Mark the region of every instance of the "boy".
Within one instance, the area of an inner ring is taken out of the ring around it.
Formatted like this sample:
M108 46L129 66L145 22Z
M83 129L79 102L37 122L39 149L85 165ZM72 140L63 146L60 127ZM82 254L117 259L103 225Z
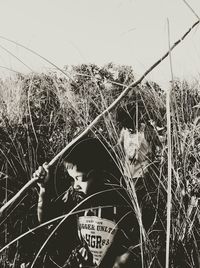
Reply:
M146 234L146 240L147 244L144 243L144 248L148 248L147 253L149 255L145 258L147 267L151 264L154 267L164 267L165 263L165 242L166 214L166 196L167 188L166 179L161 171L161 166L157 152L162 146L162 137L160 132L164 129L155 126L149 116L149 115L141 101L140 100L138 107L136 101L122 106L117 110L117 120L121 127L119 142L124 152L124 161L123 163L125 179L126 184L130 186L131 191L136 193L136 200L141 216L142 224L144 227Z
M48 167L45 164L34 173L34 177L38 178L38 182L40 186L40 191L38 205L38 218L40 222L46 221L51 217L65 214L78 205L76 209L77 213L66 220L67 227L63 224L62 229L62 233L69 229L66 240L62 241L62 247L65 248L66 259L63 265L60 261L61 257L58 252L58 257L51 257L52 261L61 267L101 267L108 268L133 267L139 267L139 254L140 250L139 239L139 229L136 217L134 213L132 205L126 191L119 186L118 181L117 168L112 158L103 144L98 139L88 138L78 142L68 153L63 162L65 169L72 180L72 186L63 194L62 198L58 198L59 205L51 201L49 194L50 179ZM52 215L52 210L54 210L54 214Z

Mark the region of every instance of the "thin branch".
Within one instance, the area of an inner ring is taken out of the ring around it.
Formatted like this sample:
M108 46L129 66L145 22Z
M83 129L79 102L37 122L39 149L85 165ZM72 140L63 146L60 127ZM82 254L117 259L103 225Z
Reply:
M29 71L33 72L33 70L26 64L20 59L15 55L3 46L1 45L0 44L0 48L5 51L9 54L16 59L26 67L30 70Z
M34 126L32 116L31 110L30 99L30 93L33 86L33 79L34 75L31 75L31 78L30 83L28 88L27 97L28 110L30 119L30 121L33 132L36 142L37 146L38 144L38 140L36 132Z
M172 198L171 191L172 169L172 164L171 137L171 120L170 107L170 103L171 89L169 88L167 92L166 99L166 103L167 123L167 134L168 154L168 180L167 199L167 221L166 240L166 264L165 268L169 268L169 252L170 246L171 220L171 202ZM173 86L173 75L172 66L171 51L169 55L170 63L170 67L172 79L172 88ZM170 46L170 29L169 20L167 20L168 28L168 38L169 48Z
M12 43L23 48L28 51L39 57L48 63L53 66L58 70L65 75L75 83L74 79L67 73L65 72L55 64L43 56L31 49L15 41L10 39L3 36L0 36L0 39L2 39ZM16 57L15 54L14 56Z
M198 15L194 10L188 3L186 0L182 0L192 12L200 22L200 17Z
M13 72L17 74L22 74L22 72L19 72L10 68L3 66L0 65L0 68L5 69L9 71Z

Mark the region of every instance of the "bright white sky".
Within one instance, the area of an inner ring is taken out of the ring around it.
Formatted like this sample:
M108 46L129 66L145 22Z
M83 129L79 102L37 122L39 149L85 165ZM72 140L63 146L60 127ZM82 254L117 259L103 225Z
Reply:
M112 61L117 64L124 64L131 65L138 77L148 68L161 56L167 51L168 47L167 18L169 19L170 27L170 38L172 43L183 35L197 19L195 16L182 0L16 0L0 0L0 35L18 42L40 54L61 68L65 65L84 63L90 62L102 65ZM199 78L200 66L200 29L198 26L187 38L181 45L175 49L172 55L173 69L174 76L188 79ZM4 75L8 72L2 67L10 68L17 71L26 72L30 70L16 59L13 55L9 54L3 48L7 49L22 61L34 71L43 71L53 67L43 60L20 47L14 44L8 42L0 38L0 74ZM147 78L157 82L163 86L168 87L171 78L169 60L168 58ZM200 16L200 0L188 0L188 3L192 6L196 13Z

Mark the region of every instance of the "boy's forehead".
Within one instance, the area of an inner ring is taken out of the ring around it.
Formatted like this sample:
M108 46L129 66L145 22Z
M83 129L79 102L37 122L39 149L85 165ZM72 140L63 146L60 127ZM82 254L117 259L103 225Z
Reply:
M64 165L67 171L72 171L73 169L73 172L80 173L82 174L85 173L84 171L79 169L79 167L75 164L68 162L66 162L65 160Z
M75 165L75 164L65 161L64 160L64 165L66 169L72 169Z
M144 129L145 124L143 123L139 124L138 126L134 125L130 125L129 127L129 125L125 126L122 127L124 128L122 129L127 130L131 132L137 132L137 129L139 131Z

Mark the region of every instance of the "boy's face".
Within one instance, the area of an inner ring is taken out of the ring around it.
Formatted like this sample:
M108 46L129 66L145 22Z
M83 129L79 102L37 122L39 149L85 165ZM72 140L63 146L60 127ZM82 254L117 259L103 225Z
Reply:
M85 194L88 194L90 190L91 186L93 180L91 179L87 179L86 176L87 174L78 170L77 166L73 164L65 162L64 165L67 170L69 175L73 178L73 188L77 191L81 192Z
M127 128L123 128L121 133L123 141L123 150L124 148L126 158L129 159L130 163L139 162L146 160L146 155L147 157L148 152L150 152L150 147L148 143L145 138L144 134L144 130L142 127L139 132L134 131L133 129Z

